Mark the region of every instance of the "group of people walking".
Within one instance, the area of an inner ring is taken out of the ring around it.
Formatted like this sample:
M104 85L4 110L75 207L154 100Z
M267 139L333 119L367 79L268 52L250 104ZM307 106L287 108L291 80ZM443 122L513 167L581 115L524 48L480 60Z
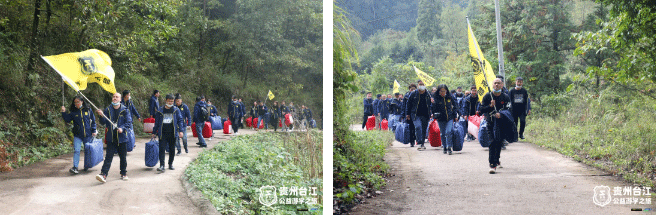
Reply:
M454 137L452 132L454 123L463 118L468 120L470 116L475 115L479 116L483 115L485 120L490 124L494 124L496 119L502 118L500 112L504 110L510 110L515 126L520 122L519 138L524 139L525 117L530 114L530 100L527 92L523 87L523 77L516 77L516 87L509 91L504 86L503 77L499 76L494 81L493 89L490 93L484 95L480 103L476 86L471 86L470 90L463 93L461 86L450 92L446 84L440 84L429 91L421 80L408 86L408 90L405 94L395 93L394 96L378 94L374 100L370 91L363 101L364 111L362 127L364 130L369 116L375 116L376 120L375 128L380 129L382 120L390 120L408 123L411 137L410 147L418 146L418 150L422 151L426 149L425 144L427 137L426 132L431 118L437 122L439 126L443 153L451 155L453 146L451 141ZM490 145L489 158L490 173L495 173L500 164L500 152L504 147L504 139L494 139ZM490 137L495 137L496 131L488 130ZM469 133L466 140L474 140L473 136ZM498 128L504 132L515 128Z
M61 106L61 114L64 121L73 123L73 136L74 152L73 167L68 171L74 174L79 174L80 151L84 144L92 142L98 133L97 128L96 115L98 115L98 122L107 128L105 139L107 145L106 154L101 171L96 177L97 181L106 182L108 173L112 163L114 154L118 154L120 162L120 174L122 180L128 180L127 171L128 131L134 134L133 119L143 120L132 102L129 89L119 93L113 94L111 104L102 110L93 111L81 96L75 96L67 112L66 107ZM196 97L193 113L183 101L180 93L165 95L165 105L160 107L159 100L160 94L159 90L154 90L149 101L149 117L156 119L152 132L152 138L159 138L159 159L160 167L156 170L163 173L168 163L168 170L175 170L173 164L175 156L181 154L183 147L185 153L189 153L187 141L187 134L186 129L195 123L197 131L202 131L206 121L212 116L218 116L218 109L203 95ZM276 132L279 119L284 119L284 114L292 114L301 121L300 125L307 126L311 120L313 122L311 110L305 106L301 108L300 113L296 115L296 110L292 102L287 107L284 100L279 106L277 100L269 110L261 101L257 101L251 110L250 115L259 119L259 124L264 124L267 129L270 122ZM246 112L242 99L232 95L232 99L228 104L228 117L232 123L233 133L238 134L239 128L244 128L243 121ZM197 144L202 148L208 147L204 137L199 133ZM295 126L283 124L282 131L292 130ZM170 154L167 162L165 160L166 152Z

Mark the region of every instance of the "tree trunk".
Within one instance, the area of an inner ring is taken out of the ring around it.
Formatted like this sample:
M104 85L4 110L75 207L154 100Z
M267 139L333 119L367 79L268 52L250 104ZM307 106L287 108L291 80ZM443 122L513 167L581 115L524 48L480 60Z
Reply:
M35 0L34 8L34 13L32 26L32 30L30 46L30 55L28 61L28 71L32 71L34 69L34 65L38 54L38 45L37 40L38 28L40 12L40 8L41 0ZM26 80L26 85L30 82Z

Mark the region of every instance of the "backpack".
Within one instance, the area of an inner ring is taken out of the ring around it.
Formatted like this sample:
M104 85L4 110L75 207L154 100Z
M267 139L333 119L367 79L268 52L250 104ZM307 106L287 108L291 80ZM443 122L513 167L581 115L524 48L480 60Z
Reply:
M205 106L203 106L200 108L201 112L201 116L198 118L202 121L209 121L210 112L209 107Z

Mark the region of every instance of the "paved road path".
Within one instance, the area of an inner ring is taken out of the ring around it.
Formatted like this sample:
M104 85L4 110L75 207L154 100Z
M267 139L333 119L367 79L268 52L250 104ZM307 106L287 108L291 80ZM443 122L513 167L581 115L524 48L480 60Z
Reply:
M380 190L383 194L371 199L367 199L364 204L356 206L351 214L492 214L654 214L656 211L646 212L631 212L631 208L652 208L656 209L656 205L616 205L612 203L603 207L593 204L594 187L599 185L614 186L630 186L632 185L597 169L575 161L556 152L544 149L529 143L513 143L501 152L501 162L504 168L499 168L497 174L488 174L488 150L481 147L477 141L465 142L463 151L448 155L443 154L441 148L434 148L427 145L427 151L418 151L414 148L395 141L384 158L391 166L391 173L396 175L390 179L387 187Z
M129 181L121 181L119 171L119 157L115 156L108 176L107 183L101 183L94 178L100 171L102 163L92 168L86 172L82 171L76 175L72 175L68 171L72 166L73 154L67 154L12 171L14 172L0 174L0 214L101 214L117 215L122 214L151 214L158 215L181 214L202 214L201 209L194 204L187 194L180 179L186 167L203 149L196 145L198 138L193 138L189 128L188 133L189 153L176 156L174 162L174 170L168 170L163 173L158 173L155 168L146 167L144 160L145 144L150 139L137 139L135 150L127 155ZM207 143L209 149L234 135L225 135L219 130L215 130L214 138ZM239 135L256 133L252 130L239 130ZM79 167L83 167L83 153L82 153ZM168 155L165 160L168 161Z

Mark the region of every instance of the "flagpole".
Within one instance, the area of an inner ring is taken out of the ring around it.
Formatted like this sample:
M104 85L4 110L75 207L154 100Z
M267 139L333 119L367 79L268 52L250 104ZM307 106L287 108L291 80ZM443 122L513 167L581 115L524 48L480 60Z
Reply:
M64 94L65 88L64 80L62 78L62 106L65 106L65 98Z
M83 94L79 91L77 93L79 94L97 110L101 110L94 105L96 104L94 104ZM106 120L110 122L111 125L115 128L118 126L107 117L103 114L102 117L106 119Z
M504 66L503 49L502 38L501 29L500 10L499 5L499 1L495 0L495 15L496 23L497 41L498 53L499 69L499 73L505 80L505 70Z
M489 93L492 98L492 91L489 86L489 82L487 79L487 75L485 72L485 68L483 65L482 58L480 57L479 46L478 48L478 43L477 40L475 45L477 46L475 50L476 50L478 59L479 61L479 67L481 68L483 76L487 84L488 90ZM473 38L474 36L473 31L471 28L470 22L469 21L468 16L466 16L466 20L467 20L469 34L471 34ZM494 104L495 111L497 110L496 108L496 104Z

